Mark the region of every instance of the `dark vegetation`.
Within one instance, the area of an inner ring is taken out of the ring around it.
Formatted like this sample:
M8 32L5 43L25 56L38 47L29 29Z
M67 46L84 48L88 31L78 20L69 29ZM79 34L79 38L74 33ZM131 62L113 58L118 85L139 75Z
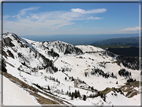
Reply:
M130 56L139 57L139 48L137 47L129 47L127 48L108 48L107 50L115 54L121 55Z
M139 37L130 37L128 38L122 38L110 39L94 43L91 44L91 45L99 47L106 49L111 52L115 54L129 56L137 56L138 58L139 54Z
M109 39L102 41L93 43L90 45L97 46L103 48L111 47L112 48L128 47L132 46L137 47L139 46L139 37L130 37L128 38L121 38Z
M77 91L76 89L74 93L73 91L72 93L67 91L66 95L67 94L70 98L71 96L71 100L75 99L73 98L79 98L77 97L81 98L81 96L79 90Z
M4 61L4 59L2 59L2 72L7 72L6 65Z
M12 57L14 60L14 55L10 52L12 51L7 50L8 53L10 57Z
M119 66L121 62L125 67L135 70L138 70L139 68L139 57L125 56L118 56L117 58L117 62ZM142 65L142 64L141 63L141 65Z
M53 51L55 50L51 49L51 51L48 51L48 55L52 56L53 57L59 57L59 54Z
M91 75L99 75L105 78L110 78L108 77L117 78L113 73L109 74L111 73L104 73L104 71L100 69L97 68L96 70L95 68L91 71ZM88 75L88 73L86 71L85 74L86 78Z
M131 76L131 72L126 71L125 69L122 69L118 71L118 73L119 75L127 78Z
M75 53L78 54L76 55L83 54L82 50L76 47L72 47L71 45L65 45L67 46L65 51L64 54L70 54Z

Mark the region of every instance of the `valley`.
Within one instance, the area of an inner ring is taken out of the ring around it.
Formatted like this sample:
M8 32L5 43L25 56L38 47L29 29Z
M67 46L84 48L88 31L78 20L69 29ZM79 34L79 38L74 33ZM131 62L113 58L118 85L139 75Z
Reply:
M138 65L138 58L135 58L134 62L127 60L129 59L122 58L119 54L115 54L107 50L97 47L89 45L73 45L65 42L59 41L45 42L40 42L34 41L19 37L19 36L13 33L6 33L3 35L2 48L2 74L9 79L21 87L28 91L30 95L34 96L38 103L42 105L46 104L61 105L68 105L73 106L84 105L105 106L109 106L116 105L114 106L131 105L140 105L140 96L141 92L140 72Z

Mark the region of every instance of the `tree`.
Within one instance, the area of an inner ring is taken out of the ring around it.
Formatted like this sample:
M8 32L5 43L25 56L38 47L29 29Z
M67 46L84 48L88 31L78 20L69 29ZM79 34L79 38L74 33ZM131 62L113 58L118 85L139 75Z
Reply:
M2 70L3 72L7 72L6 65L3 59L2 60Z
M70 91L69 94L70 98L72 95Z
M83 99L85 102L87 98L86 95L83 95Z
M50 86L48 86L48 90L50 91Z
M78 94L76 90L75 91L75 98L79 97L78 96Z
M77 93L78 97L81 97L79 90L78 91Z
M92 91L94 91L93 85L91 88Z
M75 93L73 91L71 95L71 100L73 100L75 96Z
M68 95L69 94L67 90L66 94Z
M111 76L114 77L114 74L112 72Z

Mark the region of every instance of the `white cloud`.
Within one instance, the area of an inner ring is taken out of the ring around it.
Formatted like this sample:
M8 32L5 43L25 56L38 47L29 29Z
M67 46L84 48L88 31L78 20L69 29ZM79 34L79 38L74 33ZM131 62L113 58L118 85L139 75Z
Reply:
M91 17L93 16L89 17L86 19L98 20L103 18L97 17Z
M19 18L21 18L21 16L25 15L27 11L36 10L40 7L31 7L29 8L22 9L18 15L15 15Z
M35 11L33 15L32 9L33 10L35 10L39 8L40 7L32 7L24 9L23 9L16 15L9 16L3 20L4 25L3 23L4 32L10 31L8 32L14 32L20 35L53 35L58 34L62 32L67 33L72 32L72 30L61 30L62 27L69 26L75 24L74 20L98 20L103 18L98 17L88 16L88 13L93 13L102 12L102 10L96 9L95 9L88 11L83 10L85 14L79 14L78 12L66 11L59 11L45 12L35 13ZM13 18L19 18L15 20L7 20L12 17ZM28 11L31 11L29 15ZM6 17L5 15L4 17ZM16 17L13 17L14 16Z
M32 17L34 19L38 19L39 17L35 14L33 14Z
M140 29L141 28L137 26L133 28L130 27L122 29L119 31L126 32L138 32Z
M127 28L125 28L124 31L137 31L141 28L139 27L131 28L129 27Z
M83 14L87 14L100 13L106 12L107 10L103 8L101 9L94 9L86 11L82 9L78 8L74 8L76 9L71 9L72 12L75 12Z

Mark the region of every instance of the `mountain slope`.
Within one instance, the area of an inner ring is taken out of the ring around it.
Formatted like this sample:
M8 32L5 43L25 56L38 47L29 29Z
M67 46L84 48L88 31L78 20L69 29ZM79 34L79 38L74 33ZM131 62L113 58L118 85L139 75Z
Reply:
M23 90L17 86L17 85L13 83L5 77L3 75L3 104L6 106L11 105L9 106L14 105L20 105L25 106L29 105L27 106L31 105L34 106L38 105L39 107L39 105L35 99Z
M14 76L20 80L33 87L41 91L40 95L44 97L46 95L50 96L50 98L54 97L59 104L77 104L80 102L85 103L91 105L115 105L115 104L122 105L120 101L120 104L119 104L114 101L110 101L113 95L109 95L110 91L105 91L108 87L118 95L131 102L131 105L136 104L133 102L132 104L131 99L126 96L130 94L135 91L130 90L120 94L121 90L121 86L122 86L128 83L128 81L139 81L139 70L135 69L131 69L131 67L124 66L124 63L118 61L120 56L112 53L106 50L96 47L88 45L79 45L75 46L70 44L59 41L47 42L38 42L25 39L18 39L19 37L14 34L6 33L4 37L3 46L3 71ZM132 88L136 87L136 96L139 91L139 86L135 86ZM111 96L110 99L106 97L107 95ZM128 105L128 102L124 103ZM139 100L137 102L139 105Z

